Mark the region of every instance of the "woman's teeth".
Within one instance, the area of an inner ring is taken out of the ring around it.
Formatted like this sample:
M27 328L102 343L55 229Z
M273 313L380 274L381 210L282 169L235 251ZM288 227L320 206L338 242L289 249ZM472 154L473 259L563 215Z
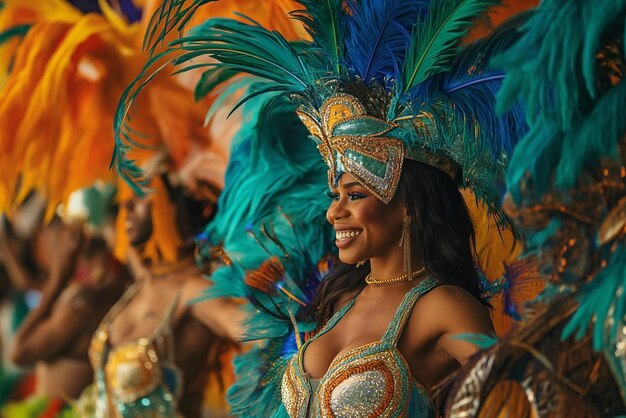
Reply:
M339 241L343 241L354 237L360 234L360 230L345 230L341 231L336 231L336 240Z

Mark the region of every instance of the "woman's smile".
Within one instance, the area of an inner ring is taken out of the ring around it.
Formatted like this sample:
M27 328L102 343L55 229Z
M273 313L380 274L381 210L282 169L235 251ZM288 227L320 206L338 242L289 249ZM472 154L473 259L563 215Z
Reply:
M351 245L357 238L362 231L360 229L350 228L341 229L336 227L336 240L335 242L337 247L341 249L345 248Z

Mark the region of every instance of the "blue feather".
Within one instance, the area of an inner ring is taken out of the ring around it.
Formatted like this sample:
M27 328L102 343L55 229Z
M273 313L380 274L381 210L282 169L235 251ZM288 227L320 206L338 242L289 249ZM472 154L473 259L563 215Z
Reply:
M132 0L119 0L119 6L123 14L128 20L131 23L137 22L141 20L142 16L142 9L136 6L135 5Z
M345 18L345 30L346 54L354 72L365 82L372 80L381 81L387 76L394 74L394 61L403 62L410 41L412 28L423 16L427 11L430 1L422 0L348 0L350 15Z
M516 140L522 137L526 131L525 113L519 103L512 106L506 114L496 117L493 110L496 106L497 98L505 75L503 71L493 67L491 60L512 45L519 35L518 28L525 17L521 16L510 20L489 37L473 43L466 47L452 65L452 71L443 75L443 89L455 105L455 109L462 114L460 120L475 120L481 131L479 134L483 140L478 143L490 148L492 154L496 159L502 152L510 154L516 144Z

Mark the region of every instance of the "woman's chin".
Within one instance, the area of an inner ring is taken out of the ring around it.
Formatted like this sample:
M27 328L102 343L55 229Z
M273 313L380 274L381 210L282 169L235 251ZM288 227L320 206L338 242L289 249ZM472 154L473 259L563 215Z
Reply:
M352 254L346 251L342 251L340 250L338 255L341 262L345 264L355 264L359 262L362 258L359 258Z

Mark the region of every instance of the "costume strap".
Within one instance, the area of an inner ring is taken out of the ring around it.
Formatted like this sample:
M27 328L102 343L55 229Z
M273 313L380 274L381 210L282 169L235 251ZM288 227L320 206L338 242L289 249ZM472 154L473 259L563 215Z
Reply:
M438 285L439 281L432 277L428 277L421 282L416 286L406 293L395 314L388 328L380 341L389 342L394 346L396 346L408 319L417 300L423 295L427 293Z

